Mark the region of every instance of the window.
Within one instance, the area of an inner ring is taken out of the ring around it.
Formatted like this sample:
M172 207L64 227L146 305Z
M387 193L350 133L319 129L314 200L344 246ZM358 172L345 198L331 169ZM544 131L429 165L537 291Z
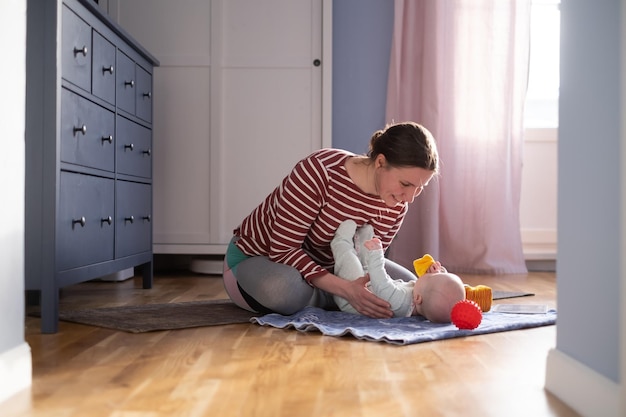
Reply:
M558 128L558 120L559 77L560 25L560 0L533 0L531 12L531 34L529 80L525 110L525 118L524 122L525 128Z

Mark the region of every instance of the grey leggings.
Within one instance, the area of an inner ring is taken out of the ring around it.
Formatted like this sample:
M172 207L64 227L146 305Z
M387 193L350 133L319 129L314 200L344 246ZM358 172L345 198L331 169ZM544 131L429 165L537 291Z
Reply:
M267 313L274 312L286 315L292 314L307 306L313 306L328 309L337 309L332 296L324 291L310 286L303 278L299 271L291 266L270 261L267 256L246 256L235 246L234 240L230 242L225 258L224 277L226 291L234 302L241 307L259 313ZM395 262L385 259L385 268L391 279L401 279L407 281L416 279L415 274Z

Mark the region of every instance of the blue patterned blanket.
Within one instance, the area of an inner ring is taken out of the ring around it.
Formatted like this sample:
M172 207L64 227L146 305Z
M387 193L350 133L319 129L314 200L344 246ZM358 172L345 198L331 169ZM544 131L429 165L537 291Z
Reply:
M452 324L434 324L418 316L414 317L383 319L374 319L363 316L336 311L328 311L312 307L308 307L293 315L289 316L283 316L279 314L269 314L259 317L252 318L251 322L264 326L270 326L278 328L293 328L301 332L318 331L327 336L338 336L351 335L361 340L384 342L399 345L405 345L438 340L515 330L556 324L556 310L550 310L544 314L519 314L491 312L484 313L481 324L475 330L459 330Z

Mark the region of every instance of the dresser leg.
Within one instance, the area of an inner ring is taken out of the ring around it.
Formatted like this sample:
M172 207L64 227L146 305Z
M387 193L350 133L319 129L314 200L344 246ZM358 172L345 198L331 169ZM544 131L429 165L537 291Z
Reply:
M58 329L59 309L59 292L58 288L54 288L41 291L40 305L41 311L41 332L49 334L53 333L57 333Z
M153 282L153 261L150 262L143 264L142 267L143 289L148 289L152 288Z

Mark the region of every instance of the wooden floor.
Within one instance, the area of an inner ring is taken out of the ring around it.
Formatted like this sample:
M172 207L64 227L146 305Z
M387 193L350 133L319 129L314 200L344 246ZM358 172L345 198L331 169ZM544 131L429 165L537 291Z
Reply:
M328 416L457 416L470 417L551 416L564 417L577 416L574 412L544 390L546 355L555 344L556 326L491 334L405 346L359 341L350 337L336 338L245 324L137 334L62 322L57 334L41 335L38 318L26 317L26 338L32 350L33 368L33 388L2 404L1 416L117 417L182 416L269 416L273 417ZM220 277L179 272L156 274L154 289L142 290L139 277L123 282L88 282L62 290L62 308L74 308L226 298ZM544 303L555 308L555 276L552 272L510 276L461 276L470 285L485 284L501 290L535 291L536 296L501 301L513 303Z

